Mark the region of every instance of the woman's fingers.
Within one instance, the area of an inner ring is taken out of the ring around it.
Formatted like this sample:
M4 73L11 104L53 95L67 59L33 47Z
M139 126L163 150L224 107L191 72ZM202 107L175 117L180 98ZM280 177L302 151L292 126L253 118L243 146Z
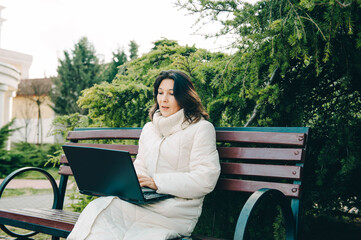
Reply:
M137 175L138 177L139 182L141 187L148 187L152 189L157 190L157 186L155 184L154 180L152 178L142 175Z

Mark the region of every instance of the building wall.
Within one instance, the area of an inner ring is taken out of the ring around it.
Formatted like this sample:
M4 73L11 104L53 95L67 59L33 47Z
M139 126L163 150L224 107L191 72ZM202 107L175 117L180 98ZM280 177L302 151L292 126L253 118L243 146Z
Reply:
M52 143L57 142L59 138L51 135L52 127L52 122L55 116L55 114L51 107L50 107L52 103L49 96L43 96L43 102L40 106L42 122L42 135L38 135L38 108L35 102L36 97L32 96L16 96L13 101L13 110L12 114L15 119L14 127L19 128L11 137L12 142L18 142L41 143Z

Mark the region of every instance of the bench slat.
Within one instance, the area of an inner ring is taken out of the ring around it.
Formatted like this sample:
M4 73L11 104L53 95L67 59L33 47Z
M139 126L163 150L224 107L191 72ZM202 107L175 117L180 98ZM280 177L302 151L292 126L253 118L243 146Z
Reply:
M306 134L302 133L298 133L268 132L253 132L231 131L217 131L216 134L217 141L224 142L229 142L250 143L271 144L275 144L295 146L304 146L306 137Z
M138 152L138 145L129 145L111 144L103 144L85 143L73 143L69 142L64 145L71 145L88 147L92 147L101 148L118 150L127 151L132 155L136 155Z
M238 175L253 176L267 177L276 178L283 178L297 180L301 180L301 167L297 166L270 165L264 164L256 164L234 163L221 163L221 173L224 174ZM72 176L73 174L70 166L61 165L58 172L61 175L65 175Z
M11 211L17 214L21 214L21 215L37 217L41 218L45 218L49 220L66 222L69 223L74 224L77 220L79 216L79 214L75 212L67 212L63 211L59 212L59 210L52 211L52 209L11 209Z
M141 131L141 129L112 129L110 130L100 130L78 131L72 131L68 133L67 140L87 140L106 139L131 139L135 140L139 139Z
M72 230L77 219L78 218L73 218L73 222L68 222L61 219L62 218L56 219L50 219L51 216L58 213L62 213L58 216L69 216L68 214L70 212L62 210L56 210L57 213L53 212L55 211L48 212L45 210L42 211L42 215L38 212L37 216L34 216L34 211L30 209L11 209L7 210L0 210L0 214L2 218L10 219L23 222L49 227L63 230L68 231ZM74 213L71 213L70 216L74 215Z
M227 179L221 178L218 182L216 188L219 190L237 191L244 192L254 192L262 188L271 188L276 189L282 192L287 196L297 198L301 197L300 196L300 189L299 185L295 184L281 183L270 182L256 181L245 180L233 179Z
M245 159L272 160L276 160L299 161L304 161L305 150L292 148L293 149L269 148L248 148L226 147L217 147L221 159ZM95 147L118 150L127 151L132 155L136 155L138 152L138 145L128 145L106 144L101 144L79 143L66 143L66 145L75 145L80 146ZM59 163L68 163L64 154L62 156Z
M70 166L62 165L59 167L58 174L61 175L65 175L72 176L73 174L71 169Z
M232 131L222 131L220 130L216 132L217 141L224 142L240 142L272 144L303 146L306 138L306 134L302 133L295 133L273 132L254 132ZM141 129L113 129L109 130L100 130L78 131L72 131L68 133L67 139L72 141L73 140L85 140L108 139L139 139Z
M304 149L290 148L256 148L234 147L217 147L221 159L244 159L275 160L299 161L303 161L305 153Z
M297 180L301 178L301 166L288 166L280 165L258 164L234 163L221 163L221 173L224 174L238 175L253 176L261 176L266 177L283 178Z

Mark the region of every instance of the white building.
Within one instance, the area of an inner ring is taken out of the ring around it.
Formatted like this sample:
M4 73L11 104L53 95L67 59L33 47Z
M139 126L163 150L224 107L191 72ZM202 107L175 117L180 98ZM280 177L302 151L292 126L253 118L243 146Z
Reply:
M0 127L9 122L12 118L12 114L13 98L15 97L19 82L22 79L28 78L29 70L33 59L31 55L29 55L17 52L4 49L1 48L1 38L0 40ZM1 35L1 29L2 23L6 20L1 17L1 11L5 8L0 5L0 37Z

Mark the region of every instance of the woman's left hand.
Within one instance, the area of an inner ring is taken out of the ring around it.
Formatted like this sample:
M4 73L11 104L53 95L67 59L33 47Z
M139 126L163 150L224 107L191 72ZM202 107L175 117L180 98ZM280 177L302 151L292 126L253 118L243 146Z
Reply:
M139 182L141 187L148 187L152 189L156 190L158 189L153 179L149 177L142 175L137 175Z

